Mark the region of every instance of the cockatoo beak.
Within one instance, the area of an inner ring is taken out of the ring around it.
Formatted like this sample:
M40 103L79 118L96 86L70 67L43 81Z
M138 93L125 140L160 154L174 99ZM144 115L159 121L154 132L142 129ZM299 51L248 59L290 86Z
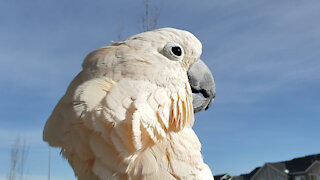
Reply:
M196 113L201 111L202 110L207 110L214 99L215 97L215 84L214 79L211 73L211 72L205 63L200 59L199 60L192 64L189 68L187 72L189 80L193 95L193 104L194 112ZM198 95L201 92L202 96Z

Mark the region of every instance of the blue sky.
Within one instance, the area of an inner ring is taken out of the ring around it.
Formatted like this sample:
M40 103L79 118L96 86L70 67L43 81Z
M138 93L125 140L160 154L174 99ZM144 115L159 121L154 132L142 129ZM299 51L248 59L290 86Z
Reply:
M212 108L197 115L194 128L201 141L204 158L215 174L227 172L234 175L248 172L264 163L285 160L309 154L320 153L320 106L319 102L320 98L320 0L283 0L279 1L261 0L215 0L183 1L158 0L152 2L152 6L158 6L160 15L158 27L173 27L187 30L195 34L203 42L203 51L202 58L212 71L216 81L217 95ZM5 179L9 171L10 149L17 136L24 137L29 146L26 168L27 179L45 179L47 173L48 155L48 147L42 140L42 131L45 121L73 78L81 69L81 64L85 56L91 51L117 40L118 31L122 29L122 36L126 38L138 33L141 29L140 19L143 12L143 0L134 1L124 0L115 1L99 0L92 1L86 0L55 1L45 0L24 1L20 0L1 0L0 13L0 110L0 180ZM52 179L59 180L75 179L72 171L67 162L59 154L59 149L52 149Z

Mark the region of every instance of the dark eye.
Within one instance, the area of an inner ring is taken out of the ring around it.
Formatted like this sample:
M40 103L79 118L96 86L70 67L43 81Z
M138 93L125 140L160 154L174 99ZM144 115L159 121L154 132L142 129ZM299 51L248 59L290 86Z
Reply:
M175 46L171 48L172 53L177 56L181 56L182 55L182 51L180 47L176 46Z
M160 52L169 59L173 61L178 61L183 60L184 54L184 49L178 44L172 42L168 42L164 47L162 51Z

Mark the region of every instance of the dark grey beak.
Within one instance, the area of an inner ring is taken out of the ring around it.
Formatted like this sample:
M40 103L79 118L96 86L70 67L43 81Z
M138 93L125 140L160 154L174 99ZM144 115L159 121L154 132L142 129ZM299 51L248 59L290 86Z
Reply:
M211 72L204 62L200 59L190 66L187 73L188 73L189 82L192 90L193 96L193 104L194 112L196 113L201 111L202 110L207 110L215 97L215 83L212 75ZM202 96L198 95L201 92Z

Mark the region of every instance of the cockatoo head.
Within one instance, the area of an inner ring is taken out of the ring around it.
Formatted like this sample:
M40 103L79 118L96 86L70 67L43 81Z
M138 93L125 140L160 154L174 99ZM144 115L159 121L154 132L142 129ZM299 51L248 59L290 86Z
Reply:
M109 59L105 58L100 58L96 59L89 56L85 60L83 64L84 72L87 68L91 72L107 72L102 75L107 75L110 71L113 79L126 77L136 79L152 81L160 86L166 86L171 83L179 84L188 81L193 93L193 103L194 111L197 112L208 108L215 96L215 82L209 69L200 58L202 51L202 47L201 43L194 35L189 32L172 28L163 28L138 34L122 42L117 42L112 44L113 50L112 54L119 60L112 65L112 69L100 70L107 67ZM196 95L201 92L202 96Z
M169 64L173 64L175 65L180 64L186 68L187 68L192 64L199 59L202 52L202 44L194 35L189 32L172 28L164 28L155 30L138 34L128 39L133 45L136 49L145 53L150 53L159 57L159 60L162 60L162 63ZM134 41L138 39L140 41Z

